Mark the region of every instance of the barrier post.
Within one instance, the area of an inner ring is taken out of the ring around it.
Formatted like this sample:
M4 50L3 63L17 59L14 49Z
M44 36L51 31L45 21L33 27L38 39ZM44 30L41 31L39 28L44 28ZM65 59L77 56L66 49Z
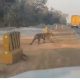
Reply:
M16 62L21 59L23 52L20 46L20 32L14 31L13 32L9 32L4 34L3 39L3 45L4 51L0 56L1 56L0 63L8 64L12 64L12 63Z

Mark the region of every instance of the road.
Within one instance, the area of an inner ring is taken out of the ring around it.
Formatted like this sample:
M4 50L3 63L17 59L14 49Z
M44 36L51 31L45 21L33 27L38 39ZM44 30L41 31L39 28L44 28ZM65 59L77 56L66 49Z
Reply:
M12 77L13 78L80 78L80 67L66 67L62 68L51 69L43 70L39 70L26 72L22 73Z
M73 28L73 29L76 34L77 38L80 38L80 28Z

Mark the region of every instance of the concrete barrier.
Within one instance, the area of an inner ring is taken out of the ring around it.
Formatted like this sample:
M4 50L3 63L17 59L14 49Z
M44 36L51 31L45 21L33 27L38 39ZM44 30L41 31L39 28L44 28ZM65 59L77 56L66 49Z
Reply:
M3 51L4 49L3 53L0 54L0 63L7 64L14 64L12 63L16 62L22 58L22 54L23 52L20 46L20 32L14 31L13 32L9 32L4 34L3 37Z

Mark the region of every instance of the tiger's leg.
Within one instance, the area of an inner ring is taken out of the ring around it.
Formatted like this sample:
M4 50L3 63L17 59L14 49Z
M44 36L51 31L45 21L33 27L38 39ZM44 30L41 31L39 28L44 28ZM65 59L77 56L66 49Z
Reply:
M45 43L45 37L43 37L43 43Z
M46 39L49 41L50 40L50 36L48 32L46 35Z
M40 43L40 38L38 38L38 46Z
M36 39L36 37L34 37L34 38L30 44L31 46L33 44Z
M47 39L51 42L53 42L52 38L51 37L51 36Z
M54 34L52 32L50 38L50 39L52 43L54 42L53 38Z
M53 42L52 37L53 36L52 33L50 34L48 34L47 39L51 42Z

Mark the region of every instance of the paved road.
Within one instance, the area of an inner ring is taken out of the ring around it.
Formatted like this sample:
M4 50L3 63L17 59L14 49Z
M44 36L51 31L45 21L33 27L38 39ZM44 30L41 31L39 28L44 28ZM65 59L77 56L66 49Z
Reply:
M0 30L0 36L3 36L4 33L12 31L19 31L20 32L22 36L32 36L36 34L37 33L39 33L43 30L40 28L28 28L24 27L22 28L16 28L12 29L14 28L10 29L7 29L3 30L5 29Z
M80 28L73 28L73 29L76 34L77 38L80 38Z
M33 36L37 33L38 33L42 32L42 28L29 28L24 27L20 28L14 28L4 29L0 29L0 36L1 36L5 33L9 31L17 31L15 30L20 31L21 35L24 36ZM58 35L67 35L65 34L70 35L68 34L73 33L73 30L75 32L77 37L80 38L80 28L73 28L71 29L70 27L66 26L58 26L57 29L55 25L53 28L53 29L55 33L58 32L60 33ZM57 36L57 34L55 35Z
M80 67L67 67L65 68L59 68L53 69L41 70L31 71L22 73L18 75L11 77L14 78L80 78Z

